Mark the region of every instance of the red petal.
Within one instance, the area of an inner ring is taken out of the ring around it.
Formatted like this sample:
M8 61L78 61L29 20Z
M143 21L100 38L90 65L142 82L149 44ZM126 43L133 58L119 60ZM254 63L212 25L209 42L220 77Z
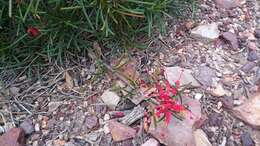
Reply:
M167 127L169 123L170 123L171 117L171 112L166 112L165 115L165 120Z
M32 37L37 37L40 33L39 29L34 27L30 27L27 29L27 33Z

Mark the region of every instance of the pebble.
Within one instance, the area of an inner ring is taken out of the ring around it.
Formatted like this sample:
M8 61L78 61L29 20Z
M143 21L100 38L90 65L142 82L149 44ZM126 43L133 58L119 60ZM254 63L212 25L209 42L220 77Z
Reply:
M241 105L243 102L240 100L234 100L234 102L233 102L235 106Z
M157 139L151 138L149 139L143 144L140 146L160 146L160 143L156 140Z
M256 51L257 50L252 50L254 51L249 51L248 54L247 60L250 61L254 61L258 59L258 55Z
M213 41L219 37L220 33L220 31L218 29L218 24L216 23L213 23L209 24L203 24L196 27L191 30L191 37L192 37L199 40L204 42L208 42Z
M217 113L213 113L209 115L209 125L212 126L218 126L218 127L222 125L223 118L222 118L221 114Z
M251 135L247 132L243 132L240 137L241 141L243 146L255 146L255 142L254 141L251 137Z
M29 135L33 133L34 131L34 126L32 120L28 119L24 120L20 125L20 126L24 131L26 135Z
M104 117L104 121L108 121L110 119L110 115L109 114L105 114Z
M200 100L203 96L204 95L200 93L196 93L195 95L195 99Z
M114 109L115 109L118 104L120 100L120 97L114 92L110 91L110 89L109 89L105 91L104 92L101 96L101 98L103 101L109 108Z
M40 124L38 123L36 123L34 128L36 132L39 132L40 130Z
M89 129L91 129L97 126L98 122L98 118L95 116L88 116L85 118L85 122L84 125Z
M255 37L259 39L260 37L260 29L256 29L255 32Z

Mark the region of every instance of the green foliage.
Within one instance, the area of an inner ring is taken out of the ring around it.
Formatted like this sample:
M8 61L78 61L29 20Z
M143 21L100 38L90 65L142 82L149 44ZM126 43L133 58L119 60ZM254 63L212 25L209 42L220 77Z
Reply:
M39 56L37 60L47 61L58 60L62 62L65 51L69 51L77 54L91 47L94 40L104 44L119 43L121 47L128 41L132 42L138 34L148 34L149 37L156 26L163 34L165 31L165 17L184 14L188 10L193 9L194 0L0 0L0 68L18 66L29 63L36 55ZM31 26L36 27L41 31L40 35L36 37L32 37L27 34L27 29Z

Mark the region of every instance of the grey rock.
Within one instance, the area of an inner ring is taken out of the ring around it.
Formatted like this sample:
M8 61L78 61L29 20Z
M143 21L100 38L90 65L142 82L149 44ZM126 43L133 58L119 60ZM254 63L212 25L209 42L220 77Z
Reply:
M84 125L89 129L91 129L97 126L98 122L98 118L95 116L88 116L85 118L85 122Z
M9 88L11 95L13 95L14 96L18 94L20 90L20 88L14 87L10 87L10 90Z
M165 74L166 78L170 83L170 84L174 85L176 81L180 79L180 83L181 87L183 85L191 84L190 85L194 87L199 87L200 85L195 79L192 74L192 71L187 69L182 69L181 67L175 66L177 67L169 67L165 68ZM181 73L183 70L182 76L181 75Z
M254 141L251 137L251 135L247 132L245 132L241 134L240 138L243 146L255 146L255 142Z
M26 135L29 135L33 133L35 129L34 130L34 126L32 120L28 119L24 120L20 125L20 126L24 131Z
M254 61L258 59L258 55L256 50L252 50L254 51L249 51L248 54L247 60L250 61Z
M212 126L221 126L223 119L223 117L218 113L213 113L209 115L209 125Z
M242 66L241 69L243 72L247 73L251 71L256 65L256 63L254 62L248 62Z
M204 86L208 87L213 86L213 80L216 76L216 72L214 70L207 66L200 66L198 72L196 72L194 77Z
M108 89L109 90L105 90L103 94L101 96L102 101L110 108L113 109L115 109L118 104L120 100L120 98L116 93L111 91Z
M200 25L191 30L191 37L192 37L201 41L205 42L209 42L213 41L219 37L220 33L219 29L218 31L218 27L217 23L213 23L209 24L206 24Z

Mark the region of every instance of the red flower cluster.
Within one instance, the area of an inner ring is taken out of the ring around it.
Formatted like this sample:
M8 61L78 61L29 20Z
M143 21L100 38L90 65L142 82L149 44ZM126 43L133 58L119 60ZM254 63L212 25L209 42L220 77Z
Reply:
M158 118L160 118L162 114L163 115L165 116L165 121L167 126L170 122L171 116L173 112L180 112L184 110L185 110L184 106L180 105L182 104L177 103L175 99L174 100L174 95L175 97L177 93L177 89L179 86L179 81L177 81L175 82L176 86L175 87L170 85L169 81L166 81L165 85L166 85L165 89L159 84L157 84L157 89L160 97L156 98L159 103L160 104L155 107L156 108L156 112L155 113Z
M185 107L177 102L174 98L177 95L178 89L180 85L180 80L182 76L183 72L183 70L182 70L178 80L176 81L175 82L175 86L171 86L169 82L169 81L166 80L165 85L165 87L164 87L159 84L158 83L156 87L158 91L158 98L156 98L159 103L160 104L155 107L156 109L155 115L159 118L161 117L161 115L165 116L165 121L167 126L170 122L171 117L172 113L178 113L186 109L185 108Z

